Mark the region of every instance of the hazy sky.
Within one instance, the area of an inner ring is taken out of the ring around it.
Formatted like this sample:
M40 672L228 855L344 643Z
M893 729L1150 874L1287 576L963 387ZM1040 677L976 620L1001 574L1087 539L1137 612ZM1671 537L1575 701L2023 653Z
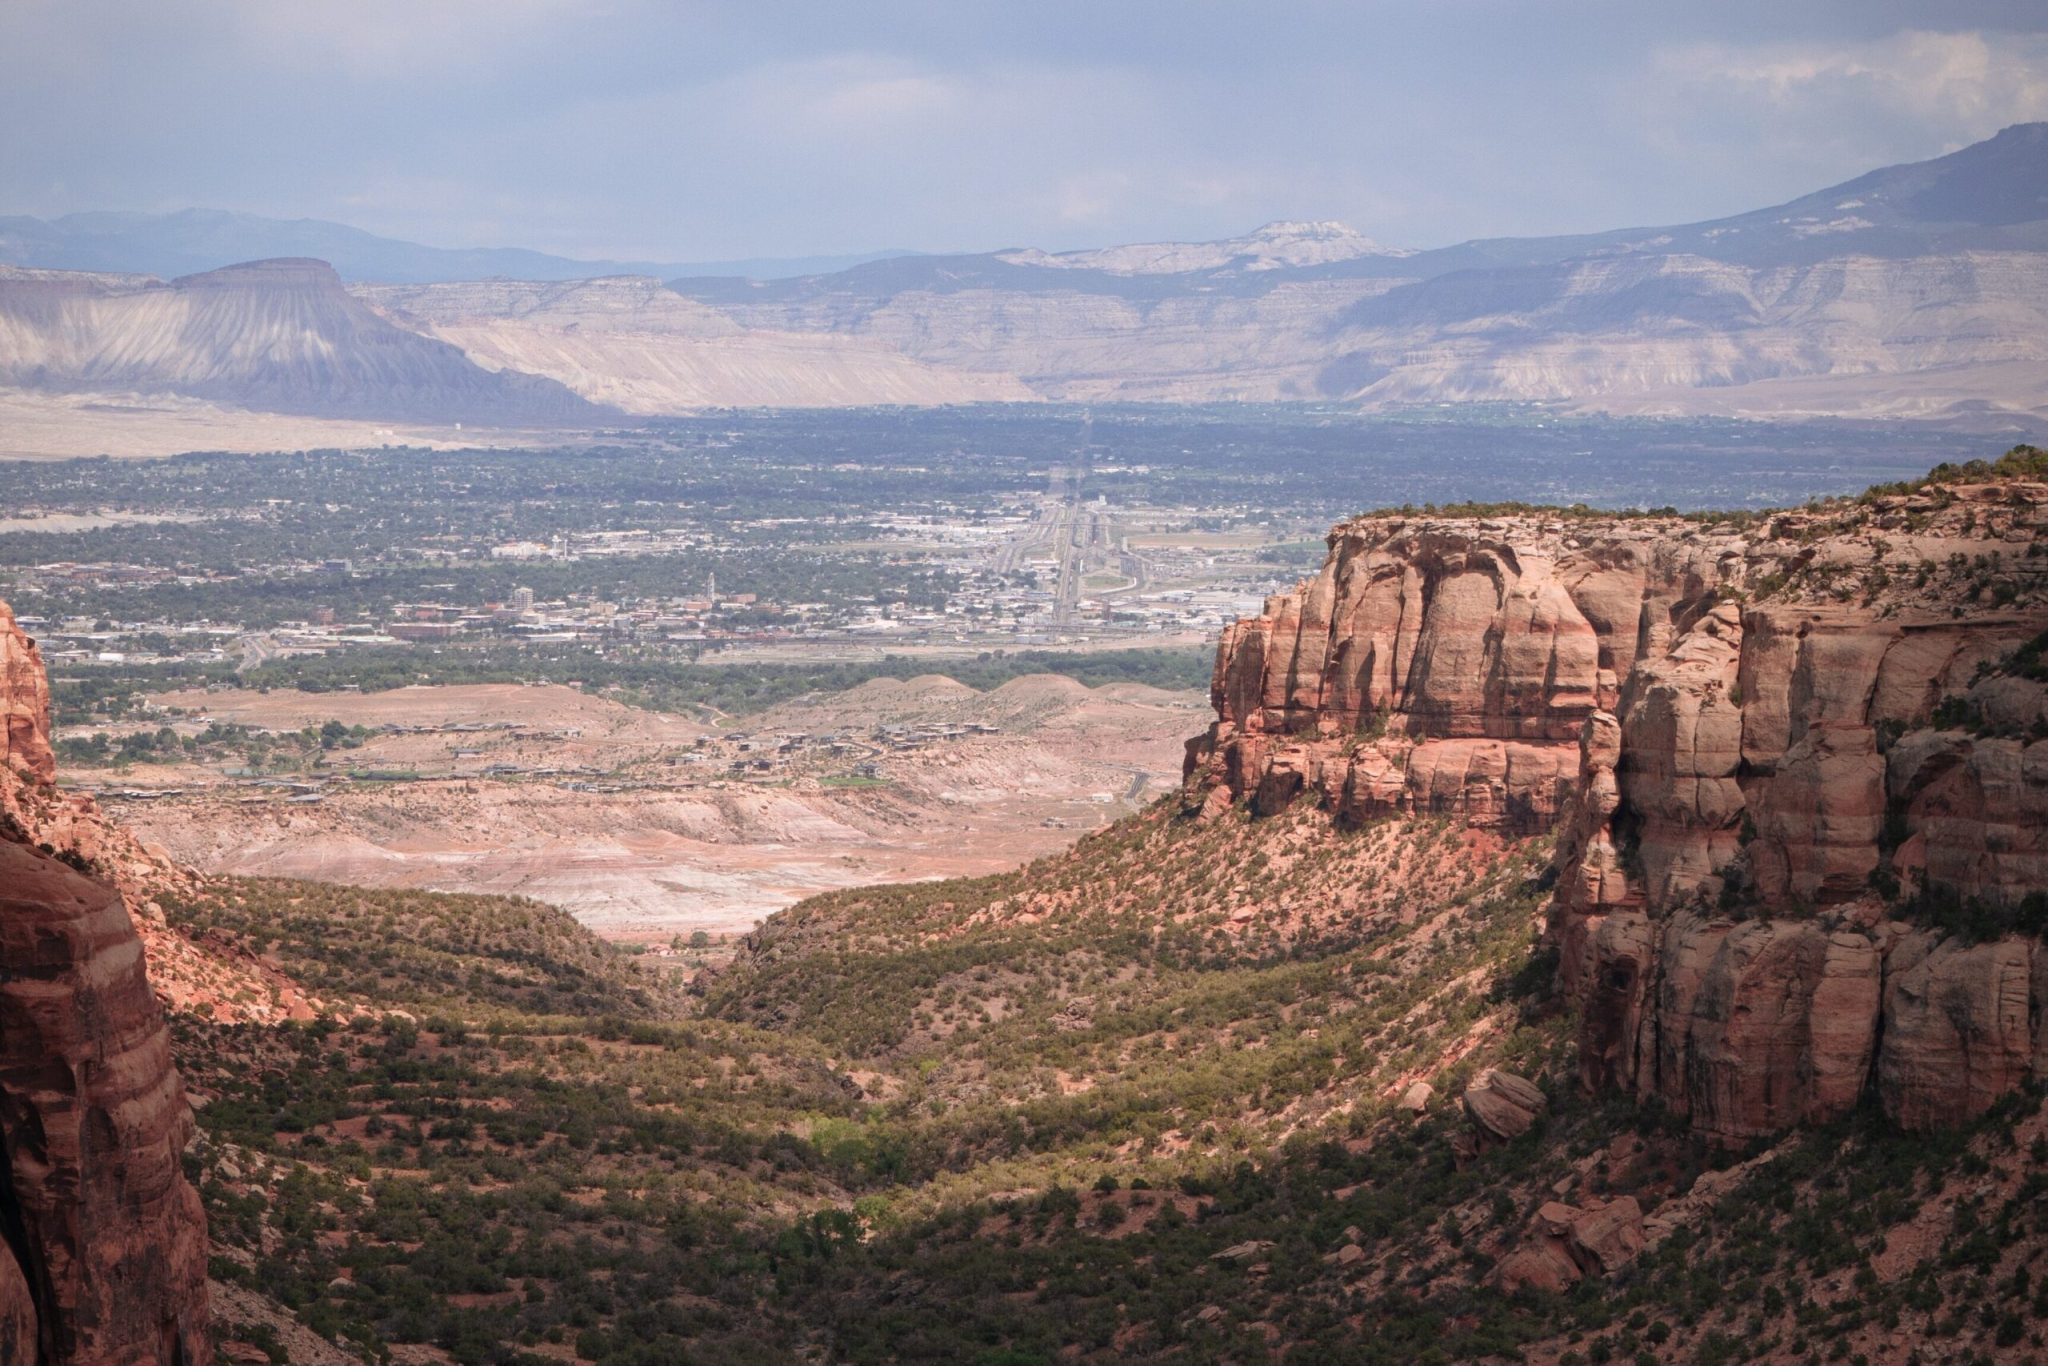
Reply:
M1324 3L1076 0L653 3L642 0L0 0L0 213L208 206L330 219L438 245L520 245L578 255L678 259L915 249L1051 248L1230 235L1275 218L1336 218L1393 245L1686 221L1774 203L1882 164L1936 155L2018 121L2048 119L2048 2L1858 0Z

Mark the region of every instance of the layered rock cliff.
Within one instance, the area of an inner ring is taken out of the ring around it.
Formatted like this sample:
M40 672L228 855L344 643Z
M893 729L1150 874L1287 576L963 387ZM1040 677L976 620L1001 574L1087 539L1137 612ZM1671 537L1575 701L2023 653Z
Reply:
M1188 748L1185 800L1192 809L1241 801L1264 813L1308 795L1348 822L1399 812L1438 813L1514 835L1556 831L1558 881L1548 930L1564 988L1581 1011L1584 1080L1666 1104L1728 1142L1840 1114L1869 1092L1909 1127L1977 1113L2048 1066L2048 906L2048 674L2040 664L2048 621L2048 495L2039 455L2020 454L1993 472L1752 521L1558 515L1368 516L1337 527L1323 572L1225 633L1212 687L1217 722Z
M50 689L41 654L34 641L21 630L6 602L0 602L0 720L5 733L0 739L0 830L82 866L89 866L140 904L161 889L185 887L190 876L162 855L149 849L106 820L90 797L59 789L50 730Z
M0 1362L200 1363L208 1361L205 1216L180 1164L194 1123L170 1054L169 1032L147 977L142 944L118 889L76 870L89 859L67 846L68 861L30 842L40 831L92 824L56 796L47 722L48 689L36 649L0 605L0 716L6 723L0 778L0 1137Z
M202 880L159 846L147 843L109 819L90 796L59 787L51 745L49 687L38 647L18 627L7 604L0 601L0 720L5 724L5 748L0 750L0 830L113 885L128 905L145 950L151 983L159 999L174 1012L204 1014L218 1023L312 1019L321 1004L298 985L236 947L220 943L197 944L167 922L159 898L203 894Z

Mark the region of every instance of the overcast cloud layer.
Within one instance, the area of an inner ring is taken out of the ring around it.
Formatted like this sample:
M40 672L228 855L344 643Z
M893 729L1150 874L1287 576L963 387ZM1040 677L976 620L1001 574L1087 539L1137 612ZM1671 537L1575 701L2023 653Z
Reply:
M212 207L337 220L439 246L517 245L587 257L683 259L913 249L1054 248L1233 235L1272 218L1336 218L1395 246L1696 220L1782 200L1880 165L1938 155L2020 121L2048 119L2048 4L1716 0L1685 4L1443 0L1407 4L1076 0L688 4L619 0L0 0L0 213Z

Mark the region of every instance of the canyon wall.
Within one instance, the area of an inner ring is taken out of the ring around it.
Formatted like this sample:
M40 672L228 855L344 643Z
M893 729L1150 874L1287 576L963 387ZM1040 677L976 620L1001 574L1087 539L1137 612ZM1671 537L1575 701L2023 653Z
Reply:
M1379 514L1338 526L1322 573L1225 632L1211 689L1218 720L1188 748L1185 801L1192 811L1242 802L1262 814L1308 796L1351 823L1397 812L1440 814L1516 836L1556 832L1558 879L1548 926L1563 988L1580 1010L1583 1079L1659 1101L1729 1143L1843 1113L1872 1090L1890 1115L1912 1128L1974 1114L2048 1067L2048 950L2037 934L2048 918L2048 680L2040 638L2048 624L2048 490L2025 459L2005 474L1750 520L1583 516L1527 511L1452 517Z
M0 758L0 1109L0 1362L159 1362L195 1366L208 1360L205 1215L180 1163L194 1124L171 1054L163 1012L150 988L142 945L119 889L77 870L91 859L66 838L98 829L109 853L122 846L89 808L58 796L48 725L48 686L38 651L0 603L0 716L6 727Z

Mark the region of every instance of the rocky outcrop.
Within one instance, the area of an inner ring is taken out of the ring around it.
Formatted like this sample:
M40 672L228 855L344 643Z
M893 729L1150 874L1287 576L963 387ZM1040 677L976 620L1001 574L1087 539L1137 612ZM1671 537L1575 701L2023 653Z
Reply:
M1610 1276L1633 1262L1645 1248L1647 1240L1642 1209L1634 1196L1623 1196L1611 1201L1590 1200L1582 1207L1551 1200L1540 1207L1524 1244L1501 1260L1494 1279L1509 1291L1528 1289L1557 1294L1587 1276Z
M1588 717L1618 701L1620 681L1672 618L1708 591L1736 538L1658 521L1610 524L1599 541L1586 541L1566 518L1463 519L1370 517L1339 526L1321 574L1225 631L1211 686L1217 718L1208 735L1190 744L1185 773L1193 795L1221 785L1266 812L1310 789L1347 821L1397 813L1452 814L1472 824L1528 835L1554 826L1575 788L1580 734Z
M193 1120L170 1055L168 1031L145 976L141 946L117 892L17 842L0 841L0 1145L6 1167L0 1212L8 1237L0 1252L0 1356L7 1361L200 1363L212 1359L206 1331L206 1233L201 1206L179 1163Z
M1373 515L1337 527L1322 572L1225 632L1211 686L1217 721L1188 747L1184 806L1192 813L1239 801L1259 814L1312 798L1343 822L1408 812L1444 815L1513 836L1557 832L1557 884L1549 924L1564 987L1581 1008L1583 1079L1658 1100L1729 1143L1843 1113L1869 1090L1910 1127L1977 1113L2031 1076L2048 1075L2048 947L2027 939L1968 945L1959 933L2048 890L2048 494L2024 456L2011 471L1740 523L1640 517Z
M0 603L0 715L5 721L4 763L0 769L0 1040L0 1354L7 1362L202 1362L212 1359L206 1331L206 1234L198 1199L179 1162L194 1126L170 1052L169 1034L147 975L143 945L118 887L78 871L101 865L137 883L156 869L153 858L102 820L88 801L58 792L48 724L49 690L38 649Z
M2048 887L2048 753L2041 681L2002 665L2048 629L2048 568L2041 556L2048 487L2012 479L1889 499L1771 527L1800 553L1766 574L1747 564L1733 591L1775 588L1771 601L1719 604L1633 672L1614 715L1594 716L1582 736L1579 793L1560 832L1560 882L1551 922L1566 985L1581 1005L1584 1079L1659 1099L1716 1139L1733 1143L1846 1112L1872 1087L1888 1113L1911 1128L1973 1116L2037 1073L2045 1005L2032 974L2045 946L2022 938L1970 947L1948 926L1894 918L1916 890L1952 905L2012 906Z
M21 631L8 605L0 602L0 763L17 783L51 784L55 778L55 764L46 722L50 705L47 679L40 653L34 642Z
M1463 1095L1464 1109L1472 1124L1475 1138L1482 1144L1507 1144L1530 1130L1548 1109L1548 1100L1540 1088L1525 1078L1499 1069L1489 1068L1480 1073Z

